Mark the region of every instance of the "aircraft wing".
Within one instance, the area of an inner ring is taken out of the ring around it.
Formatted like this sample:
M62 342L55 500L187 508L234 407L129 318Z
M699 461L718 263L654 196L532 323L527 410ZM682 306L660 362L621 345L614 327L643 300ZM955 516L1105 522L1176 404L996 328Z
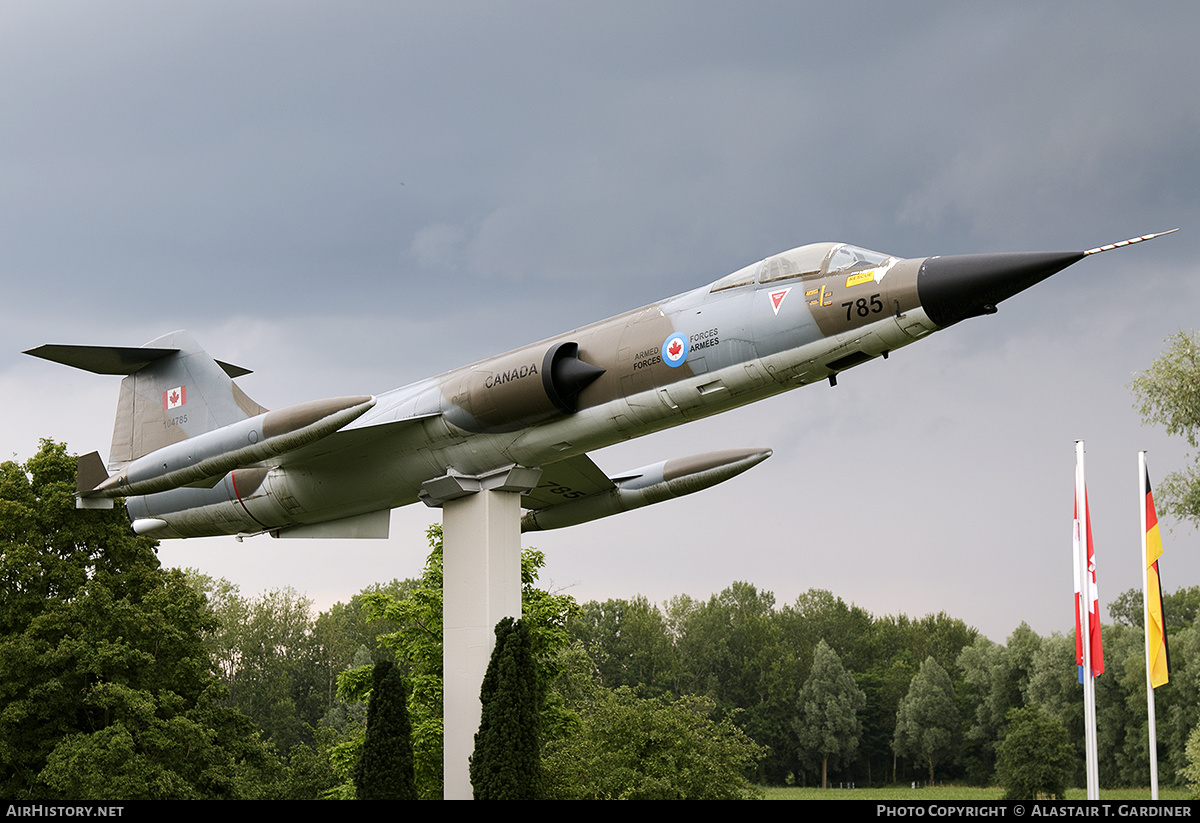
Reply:
M340 463L347 463L353 459L364 459L391 445L395 446L395 438L413 438L419 442L424 438L419 424L426 420L438 417L441 413L428 413L359 427L349 426L317 442L287 454L279 461L281 465L312 463L328 459Z
M542 509L565 503L612 489L616 485L587 455L583 454L542 466L542 477L537 487L522 497L522 506L527 509Z

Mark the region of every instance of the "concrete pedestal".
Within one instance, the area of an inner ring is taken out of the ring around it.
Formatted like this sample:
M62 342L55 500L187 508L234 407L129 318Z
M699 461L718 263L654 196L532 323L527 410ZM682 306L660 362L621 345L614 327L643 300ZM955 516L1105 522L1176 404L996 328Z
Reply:
M444 799L471 799L473 795L469 777L469 760L481 717L480 689L495 642L494 627L502 618L521 616L520 493L534 487L540 477L540 470L513 467L482 476L449 475L427 482L421 495L426 504L443 508L443 655L444 677Z

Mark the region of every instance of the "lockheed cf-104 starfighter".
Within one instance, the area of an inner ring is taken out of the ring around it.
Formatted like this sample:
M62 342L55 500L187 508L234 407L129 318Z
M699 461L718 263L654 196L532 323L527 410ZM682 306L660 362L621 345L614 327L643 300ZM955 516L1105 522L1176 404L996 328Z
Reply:
M837 379L839 373L969 318L994 313L999 303L1091 254L1157 237L1149 235L1080 252L979 254L903 259L841 243L816 243L768 257L694 290L387 393L316 400L269 411L246 396L233 380L248 370L211 359L185 331L168 334L140 347L43 345L26 353L97 373L124 375L107 467L96 452L80 458L76 504L82 508L108 507L123 497L135 531L161 538L268 533L277 537L387 537L390 509L423 500L433 506L464 493L461 477L477 478L516 467L539 471L523 498L522 530L548 529L580 523L704 489L741 473L771 455L767 448L730 449L674 459L613 475L604 474L587 455L593 450L747 404L800 386Z

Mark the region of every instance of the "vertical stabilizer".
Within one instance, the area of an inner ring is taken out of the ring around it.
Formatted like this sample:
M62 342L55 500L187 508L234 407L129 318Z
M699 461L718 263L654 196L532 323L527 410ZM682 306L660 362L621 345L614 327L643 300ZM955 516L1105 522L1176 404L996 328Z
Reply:
M248 398L233 382L229 374L201 348L187 332L176 331L145 344L147 348L172 349L176 351L143 367L124 378L122 382L109 459L109 468L117 468L162 447L261 413L267 410Z
M25 353L100 374L123 374L108 465L111 470L119 469L136 459L163 447L268 411L252 400L234 384L232 378L248 374L248 370L212 359L186 331L176 331L156 339L141 347L76 346L48 345L32 349Z

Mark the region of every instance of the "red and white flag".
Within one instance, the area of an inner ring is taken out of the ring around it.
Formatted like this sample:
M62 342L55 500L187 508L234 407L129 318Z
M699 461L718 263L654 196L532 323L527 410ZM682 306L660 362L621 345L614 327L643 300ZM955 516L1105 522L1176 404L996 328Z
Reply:
M1073 540L1075 571L1076 656L1079 669L1079 682L1084 683L1084 667L1083 642L1081 626L1080 592L1081 526L1086 524L1086 554L1087 572L1086 577L1088 592L1088 631L1090 643L1090 666L1093 677L1103 673L1104 669L1097 587L1095 573L1094 551L1087 498L1085 488L1082 524L1079 512L1078 494L1075 501Z

